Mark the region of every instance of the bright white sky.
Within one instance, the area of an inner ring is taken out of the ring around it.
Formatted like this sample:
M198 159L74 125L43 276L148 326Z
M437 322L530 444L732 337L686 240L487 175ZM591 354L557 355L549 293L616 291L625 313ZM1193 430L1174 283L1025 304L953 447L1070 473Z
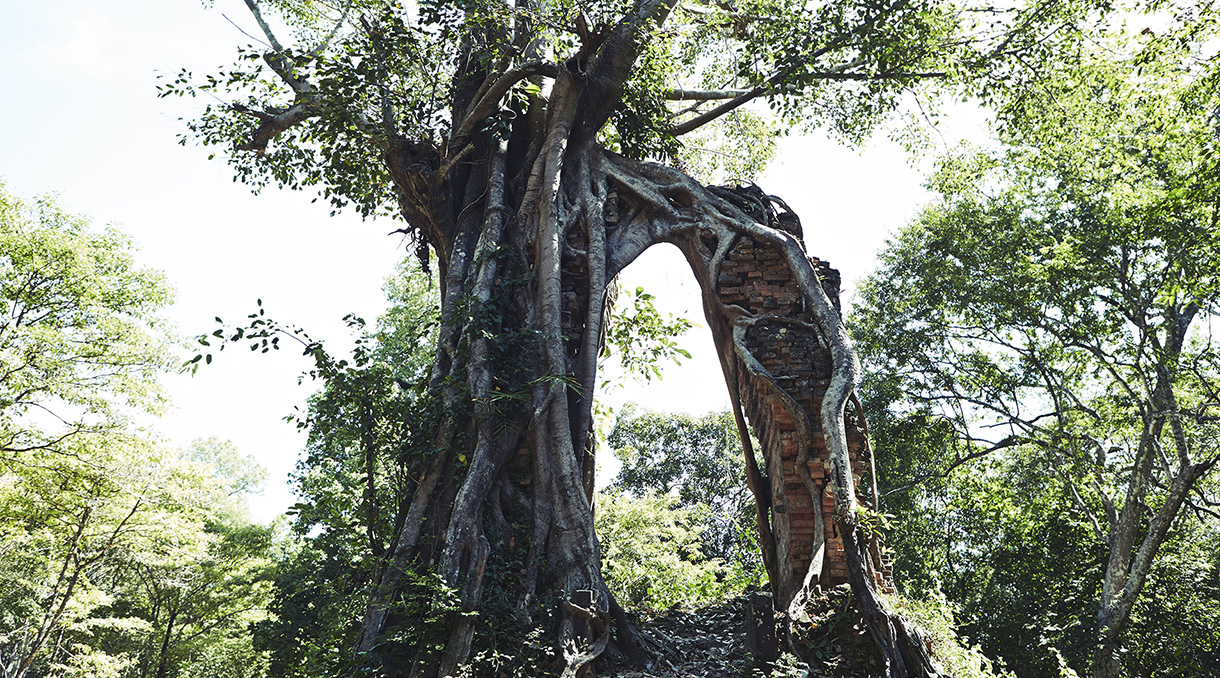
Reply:
M91 217L97 225L114 224L137 240L142 264L163 270L179 291L168 314L184 337L212 331L215 315L235 322L251 312L260 297L271 315L337 347L348 339L341 318L352 311L372 321L384 307L380 283L405 252L391 222L363 222L354 215L329 216L329 209L306 194L269 190L257 197L235 182L222 160L207 161L209 151L177 139L186 130L178 118L191 117L205 101L156 98L157 78L185 68L201 75L231 64L237 46L251 42L225 16L252 34L257 33L242 0L217 0L211 9L198 0L45 0L8 4L0 28L0 177L9 191L26 198L53 192L68 211ZM929 198L921 187L923 169L909 167L900 148L881 138L860 153L821 139L795 136L782 141L779 156L758 184L785 199L803 220L809 251L842 270L846 292L874 267L876 250ZM303 436L283 420L315 387L296 385L306 360L290 350L263 357L233 346L193 377L173 375L164 380L175 406L156 427L171 445L211 436L232 440L244 454L254 454L270 471L269 487L253 507L257 519L270 520L293 502L286 482L303 444ZM635 400L652 409L700 413L728 408L728 398L709 334L703 327L685 344L694 357L647 387L628 383L605 397L612 406ZM627 287L642 285L658 297L660 308L701 321L698 287L676 248L651 250L624 274Z

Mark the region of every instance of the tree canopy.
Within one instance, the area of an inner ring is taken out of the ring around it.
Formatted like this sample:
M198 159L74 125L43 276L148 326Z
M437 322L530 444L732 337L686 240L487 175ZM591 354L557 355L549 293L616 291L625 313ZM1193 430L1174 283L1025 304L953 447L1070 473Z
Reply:
M170 291L161 273L136 266L132 243L115 229L97 230L44 197L30 205L0 189L0 443L0 674L8 678L35 676L131 676L164 678L199 675L258 676L262 657L252 648L246 626L264 615L273 529L249 524L243 500L262 483L262 469L222 441L201 441L184 452L159 445L137 426L133 415L162 405L157 378L170 364L169 335L158 314L169 301ZM230 668L245 664L246 673Z
M929 184L942 195L882 252L883 268L865 285L854 328L881 392L889 392L901 415L927 421L942 454L926 456L914 479L947 477L956 466L993 469L1033 492L1062 493L1057 501L1030 514L1066 545L1089 533L1107 556L1087 578L1100 587L1093 638L1076 642L1092 648L1094 676L1121 675L1122 636L1163 544L1192 511L1201 517L1215 514L1203 480L1220 459L1215 442L1220 375L1210 324L1219 311L1216 126L1217 94L1203 47L1207 33L1168 43L1149 30L1138 34L1119 32L1068 60L1045 65L1049 77L1005 96L1004 147L994 152L964 151L945 159ZM1095 568L1087 545L1064 560ZM995 466L983 458L998 454L1007 460Z
M77 437L102 433L120 421L125 408L157 408L161 402L154 376L172 365L158 313L172 299L172 292L161 273L136 266L130 241L115 229L97 231L81 218L65 213L48 197L30 204L11 195L0 185L0 378L0 461L37 450L65 452Z
M220 148L240 179L256 187L316 188L337 209L348 205L366 215L405 216L383 156L401 138L417 144L435 167L448 169L468 152L476 133L490 132L507 140L531 103L545 101L558 70L569 70L591 83L588 100L597 104L584 132L627 157L666 160L697 167L709 161L693 157L706 149L683 147L682 137L756 101L765 103L782 129L828 129L848 140L862 140L909 96L933 103L924 89L950 82L984 94L1023 73L1035 59L1059 59L1057 48L1076 39L1082 26L1095 21L1105 5L1086 2L1036 3L1005 8L940 1L812 4L799 0L752 0L727 3L624 2L420 2L417 7L382 0L318 3L248 1L261 32L232 67L203 78L184 71L160 85L162 96L208 94L220 98L189 124L193 139ZM730 139L758 137L742 128L759 125L736 119L720 134ZM280 33L296 37L296 45L280 41ZM436 240L444 260L447 239Z

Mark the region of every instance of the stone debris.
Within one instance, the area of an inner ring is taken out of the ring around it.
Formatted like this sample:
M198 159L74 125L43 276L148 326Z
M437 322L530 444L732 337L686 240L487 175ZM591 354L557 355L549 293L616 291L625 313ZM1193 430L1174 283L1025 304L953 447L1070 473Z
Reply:
M660 678L737 678L750 675L752 659L746 650L745 637L745 597L730 598L720 604L693 610L675 609L642 613L637 620L639 630L653 641L654 666L646 672L628 665L624 658L612 649L604 666L598 666L597 675L625 678L655 677Z
M770 674L758 668L746 645L746 624L747 596L739 596L715 605L692 610L674 608L640 614L636 620L638 629L653 641L654 666L646 671L632 666L612 645L596 665L596 675L605 678L765 678ZM784 678L871 678L881 675L875 647L855 606L848 586L838 586L810 600L801 618L794 623L791 642L781 643L788 658L781 658L774 675ZM783 617L777 614L777 626L783 629Z

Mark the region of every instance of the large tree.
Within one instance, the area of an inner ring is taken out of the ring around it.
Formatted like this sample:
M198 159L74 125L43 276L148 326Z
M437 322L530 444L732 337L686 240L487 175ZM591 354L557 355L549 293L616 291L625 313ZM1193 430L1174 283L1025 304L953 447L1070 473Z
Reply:
M0 464L7 468L25 454L44 453L68 455L81 438L123 430L123 406L156 410L162 402L155 376L172 365L161 331L160 309L168 304L173 294L160 272L137 266L130 238L114 229L92 229L87 220L64 212L52 198L42 197L31 203L9 194L0 182Z
M170 293L160 273L136 266L128 239L113 229L95 230L82 218L67 214L49 197L29 203L9 194L0 183L0 563L0 675L27 676L35 662L58 648L64 629L100 603L94 581L118 552L131 547L143 525L158 513L164 493L151 490L158 472L156 461L136 465L134 458L156 459L150 444L133 434L123 415L135 408L155 408L158 403L155 375L171 364L162 338L153 329Z
M898 387L907 403L959 437L940 471L998 452L1018 450L1054 471L1047 486L1057 489L1106 551L1092 645L1092 673L1098 678L1122 675L1123 635L1171 531L1189 511L1214 515L1215 500L1205 492L1204 478L1220 460L1216 411L1220 406L1220 361L1211 327L1220 311L1220 202L1217 189L1215 63L1204 46L1216 27L1187 13L1172 40L1157 38L1152 30L1100 40L1073 60L1043 66L1052 77L1004 97L1004 149L996 153L969 153L947 160L931 184L943 195L881 255L885 267L865 286L857 333L876 370Z
M237 66L198 83L185 74L165 86L164 93L207 91L225 102L211 105L191 126L203 143L224 147L239 177L251 184L317 188L335 206L400 217L426 265L432 252L440 281L441 320L427 392L434 411L427 449L411 452L409 499L386 518L374 552L382 554L363 620L356 654L396 675L448 675L470 655L480 607L491 597L527 621L559 610L564 676L573 675L605 649L613 616L621 644L643 661L638 641L602 581L591 507L594 462L590 421L608 288L618 273L650 245L670 241L684 252L705 292L706 310L723 359L757 364L740 338L758 317L717 301L718 268L733 245L744 238L776 251L833 359L819 423L834 459L837 519L855 560L855 588L894 676L921 672L927 661L873 591L855 538L856 500L844 429L844 407L853 390L858 367L840 319L798 237L799 222L778 199L702 185L674 167L646 160L679 161L682 135L718 122L744 105L763 100L788 124L831 127L846 138L861 139L922 82L949 78L1062 41L1087 4L1041 2L1009 9L967 8L937 0L811 3L780 0L679 3L673 0L419 2L417 8L391 1L309 2L247 0L260 46L244 51ZM432 567L457 595L459 609L445 617L443 643L387 642L422 567ZM746 469L758 502L764 554L772 537L759 468ZM592 590L592 604L576 605L572 593ZM589 628L584 647L577 644L573 628Z

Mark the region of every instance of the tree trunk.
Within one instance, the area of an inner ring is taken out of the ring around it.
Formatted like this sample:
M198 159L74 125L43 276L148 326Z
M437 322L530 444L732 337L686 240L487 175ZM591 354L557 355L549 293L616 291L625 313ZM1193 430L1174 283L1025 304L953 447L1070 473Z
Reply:
M1120 625L1114 614L1106 614L1107 610L1103 610L1099 615L1098 623L1099 627L1097 641L1092 661L1092 675L1096 678L1120 678L1123 674L1120 653L1121 646L1120 639Z
M1154 332L1150 333L1149 342L1156 350L1155 385L1140 408L1144 423L1136 459L1127 482L1126 495L1121 511L1114 510L1113 501L1106 497L1108 530L1104 535L1108 544L1107 563L1096 620L1092 670L1093 678L1120 678L1123 674L1120 652L1123 633L1136 600L1142 592L1155 557L1192 489L1220 458L1214 457L1198 463L1192 462L1175 390L1175 373L1191 323L1198 311L1198 305L1189 302L1184 308L1171 307L1165 315L1163 339ZM1167 422L1170 426L1171 450L1176 452L1177 465L1171 472L1167 456L1161 459L1163 479L1167 486L1163 502L1154 513L1145 500L1153 483L1154 463Z
M168 619L159 652L158 659L157 669L155 673L155 678L166 678L168 670L169 651L171 642L174 625L180 608L176 605L171 611Z
M587 446L596 366L608 273L604 221L606 179L591 171L602 151L581 134L578 118L585 82L561 73L550 96L545 127L534 127L538 117L524 110L510 139L475 138L467 162L440 178L412 144L399 144L388 159L395 181L416 214L427 213L420 230L452 233L450 250L438 249L443 286L442 328L430 392L442 412L435 445L382 579L365 614L360 651L373 654L378 636L395 622L394 603L408 568L433 568L457 593L461 608L449 614L444 648L416 651L410 665L385 666L391 673L424 676L449 675L469 654L486 585L495 585L498 606L512 600L510 613L527 624L560 610L566 618L578 617L596 635L578 647L573 623L558 627L566 672L574 673L594 658L610 637L612 599L602 577L584 469L592 467ZM590 591L591 605L577 605L569 599L575 591ZM518 568L489 582L488 567L502 573L507 563L519 563Z
M81 557L80 552L83 537L92 517L93 507L85 506L82 511L65 554L60 571L48 597L48 608L44 613L43 618L26 650L25 656L19 658L13 678L25 678L42 648L59 621L71 600L82 573Z

